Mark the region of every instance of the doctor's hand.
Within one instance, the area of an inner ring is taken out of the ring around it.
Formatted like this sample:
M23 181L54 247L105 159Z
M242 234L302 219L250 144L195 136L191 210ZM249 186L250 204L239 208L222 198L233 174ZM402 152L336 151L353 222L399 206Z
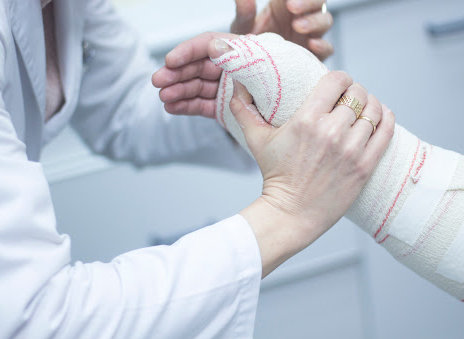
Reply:
M169 113L183 115L199 115L210 118L214 118L215 114L216 106L215 102L218 90L219 82L222 73L222 69L211 62L209 52L210 45L217 44L217 50L214 54L218 56L228 51L229 46L218 39L223 38L229 38L233 39L238 37L237 35L225 33L218 33L209 32L200 35L180 44L167 54L165 61L166 65L152 75L152 82L154 86L161 89L159 94L161 99L164 103L165 110Z
M264 276L270 272L287 259L309 245L339 220L355 200L370 177L387 147L394 131L394 118L392 112L382 108L376 97L369 95L359 84L353 84L349 76L341 72L331 72L322 79L299 111L295 113L291 119L280 128L273 127L265 122L253 104L253 99L244 87L237 83L234 84L234 96L229 106L242 129L249 147L261 170L263 177L262 196L241 212L254 231L261 251ZM356 120L355 114L346 106L334 106L345 92L358 98L361 103L367 103L362 114L379 123L376 133L366 120Z
M326 0L270 0L264 10L256 16L256 0L235 0L236 4L236 17L231 27L231 32L242 35L250 33L254 34L258 34L266 32L273 32L278 34L285 38L308 49L317 56L320 60L324 60L333 53L333 46L327 41L322 39L322 36L330 29L333 24L333 18L329 12L323 13L322 8Z

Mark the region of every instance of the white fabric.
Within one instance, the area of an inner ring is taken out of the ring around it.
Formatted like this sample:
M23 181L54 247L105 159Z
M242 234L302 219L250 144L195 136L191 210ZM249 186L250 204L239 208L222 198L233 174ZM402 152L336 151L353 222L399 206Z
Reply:
M295 107L299 107L304 101L306 96L314 87L322 76L327 73L327 68L308 50L286 41L279 36L271 33L265 33L258 37L251 35L243 36L236 40L225 40L234 50L226 55L212 61L224 69L219 88L217 104L217 119L236 139L249 153L245 138L240 127L233 116L228 105L232 96L233 88L232 79L236 79L245 85L254 98L261 98L255 102L259 111L268 122L278 127L285 123L295 111ZM306 81L301 81L302 77Z
M212 159L223 152L228 159L218 163L236 168L245 152L233 152L234 146L226 134L215 122L204 119L176 118L165 113L150 80L151 74L156 68L129 28L120 20L106 0L55 0L57 35L57 49L66 100L65 106L44 125L46 69L41 6L39 1L2 0L0 4L0 179L0 338L145 338L154 337L173 338L252 337L254 319L261 275L261 263L257 243L249 226L242 217L237 216L186 236L173 246L145 248L121 255L110 263L70 264L70 240L68 236L58 234L52 203L42 168L38 162L41 146L62 130L72 117L74 126L93 149L118 159L128 159L140 165L178 159L182 154L208 147Z
M397 124L392 141L371 178L346 215L371 235L400 261L421 275L460 300L464 300L464 285L461 280L450 279L459 273L463 258L460 254L463 238L457 236L459 227L464 221L464 156L427 144ZM224 69L218 93L217 119L246 149L246 141L229 108L229 104L232 93L232 78L240 81L253 96L254 102L266 121L277 127L282 125L298 108L327 70L313 55L301 47L286 41L273 34L268 33L258 36L247 36L227 43L234 49L212 62ZM442 266L449 272L445 275L437 274L436 269L443 257ZM459 250L452 250L445 255L450 248Z
M437 268L436 272L441 275L447 278L455 281L459 283L464 283L464 224L460 226L460 230L447 252L440 262Z
M413 192L407 198L403 206L389 228L389 234L403 241L411 246L414 245L422 233L427 222L432 216L436 207L444 195L452 180L459 160L456 153L438 148L430 148L427 153L429 158L424 164L418 181ZM447 167L442 165L447 163Z

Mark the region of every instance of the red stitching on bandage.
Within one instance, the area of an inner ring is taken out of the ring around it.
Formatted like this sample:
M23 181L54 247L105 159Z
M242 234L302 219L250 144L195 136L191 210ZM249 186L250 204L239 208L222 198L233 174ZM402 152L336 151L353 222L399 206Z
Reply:
M224 118L225 101L226 91L227 79L228 75L226 72L224 75L222 87L222 91L221 104L220 113L219 115L220 121L225 129L227 129Z
M386 223L396 204L399 198L402 193L407 182L410 176L414 166L420 147L420 140L418 139L417 147L407 175L405 177L402 184L400 189L396 196L383 221L381 225L375 233L374 236L375 240L376 239Z
M240 56L238 55L233 55L228 58L222 60L214 64L217 66L220 66L225 64L233 60L240 58Z
M248 68L266 60L262 59L257 59L255 60L250 62L235 69L228 71L226 71L224 72L230 74L246 68Z
M269 125L271 123L277 111L280 106L280 103L282 98L282 94L281 77L277 67L273 59L268 51L258 42L249 38L248 39L254 43L264 51L269 59L274 69L277 76L277 80L278 94L275 104L276 104L268 121Z
M240 37L239 40L240 41L245 45L251 56L253 56L254 55L252 50L245 40L242 40Z
M447 213L451 204L458 192L456 191L454 192L453 192L448 200L445 205L443 210L437 218L433 225L429 227L429 228L426 233L422 236L414 247L407 252L401 255L401 257L404 257L412 254L416 252L429 237L432 232L439 223L444 215Z
M382 240L378 242L378 244L382 244L384 242L388 239L390 235L387 234Z
M385 185L388 181L390 179L391 173L396 162L397 155L400 142L400 135L396 141L395 146L393 152L392 158L389 162L389 166L386 172L384 181L383 181L382 185ZM373 200L373 204L371 208L368 216L365 220L370 220L374 214L375 213L380 213L381 211L381 206L379 207L381 199L381 196L385 193L378 189L378 193Z
M234 40L229 40L229 42L233 44L239 48L240 48L240 47L236 40L238 40L236 39Z
M417 168L415 173L413 177L413 181L416 185L417 184L420 178L420 175L418 178L418 175L423 167L425 162L427 158L427 150L425 149L423 153L423 154L421 162Z

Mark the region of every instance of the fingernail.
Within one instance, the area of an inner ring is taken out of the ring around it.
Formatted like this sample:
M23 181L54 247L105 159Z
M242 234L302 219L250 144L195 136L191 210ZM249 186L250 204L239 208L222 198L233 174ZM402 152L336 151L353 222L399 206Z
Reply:
M225 42L224 41L219 39L215 39L215 40L214 44L216 51L223 53L224 53L230 49L229 45Z

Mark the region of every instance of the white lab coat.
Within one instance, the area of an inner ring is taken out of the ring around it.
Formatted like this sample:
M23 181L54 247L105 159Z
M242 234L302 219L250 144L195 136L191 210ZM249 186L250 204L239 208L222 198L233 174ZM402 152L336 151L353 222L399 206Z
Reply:
M214 121L201 118L173 117L164 112L157 93L150 84L150 77L154 67L132 33L120 20L106 0L54 0L59 63L66 101L60 112L44 124L46 74L44 40L40 0L0 0L0 338L147 338L246 338L252 335L261 275L260 255L253 233L244 219L238 215L186 236L172 246L140 249L117 257L110 263L70 264L70 240L68 236L58 234L50 195L39 159L41 146L55 136L69 122L93 150L116 159L128 160L141 165L174 160L191 151L214 145L230 153L234 146Z

